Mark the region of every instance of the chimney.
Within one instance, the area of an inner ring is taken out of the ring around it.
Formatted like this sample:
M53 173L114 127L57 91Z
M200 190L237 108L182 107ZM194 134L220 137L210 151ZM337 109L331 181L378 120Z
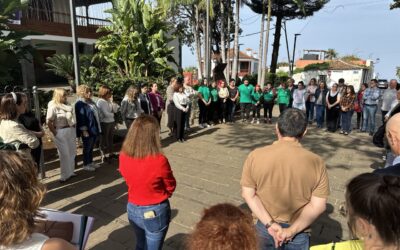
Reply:
M251 57L253 53L253 50L251 48L247 48L246 50L246 54Z

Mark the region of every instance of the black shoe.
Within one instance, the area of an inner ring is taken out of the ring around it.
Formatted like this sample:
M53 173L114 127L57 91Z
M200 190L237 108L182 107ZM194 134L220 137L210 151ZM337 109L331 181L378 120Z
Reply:
M369 132L369 135L372 136L374 135L374 132Z

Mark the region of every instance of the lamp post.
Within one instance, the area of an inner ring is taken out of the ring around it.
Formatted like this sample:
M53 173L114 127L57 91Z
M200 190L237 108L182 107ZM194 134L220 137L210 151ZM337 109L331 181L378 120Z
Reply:
M294 45L292 59L292 65L291 69L292 73L293 76L294 68L294 64L295 56L296 48L297 36L299 36L302 34L296 33L294 39Z
M71 23L71 33L72 37L73 53L74 63L75 81L76 87L78 87L80 80L80 69L79 62L78 43L78 39L76 33L76 13L74 0L69 0L70 9Z

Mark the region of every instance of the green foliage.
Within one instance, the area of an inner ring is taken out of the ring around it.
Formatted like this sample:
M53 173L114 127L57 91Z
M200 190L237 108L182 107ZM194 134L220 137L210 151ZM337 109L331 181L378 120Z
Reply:
M293 74L301 73L304 72L304 68L296 68L293 72Z
M321 70L327 70L329 67L329 63L325 62L323 63L310 64L306 66L305 65L304 71L308 71Z
M7 32L0 32L0 82L3 84L20 83L22 82L21 73L21 69L19 61L22 59L26 59L29 60L29 55L34 55L34 49L29 45L22 45L22 38L29 34L25 32L18 32L10 29L9 24L9 20L13 18L17 10L23 9L26 5L26 1L6 0L0 0L0 29Z
M400 67L396 67L396 75L399 79L400 77Z
M96 48L100 51L96 56L97 58L105 61L109 72L115 71L123 78L132 80L136 77L151 76L155 77L162 76L166 77L175 73L168 62L176 63L172 55L174 49L167 44L174 39L167 34L171 28L167 23L164 15L162 9L154 7L142 0L120 0L114 2L114 8L108 11L111 15L110 21L111 25L100 28L98 32L103 32L108 33L96 42Z
M197 67L191 66L190 67L186 67L182 70L185 72L193 72L197 71Z
M340 59L347 62L348 62L361 60L362 59L355 55L345 55L347 56L344 56Z
M48 57L47 60L48 62L44 64L47 66L47 71L53 72L56 75L65 78L69 81L74 80L74 68L73 57L72 55L60 54L56 54L51 57Z
M289 65L289 63L287 62L278 62L277 65L279 67L288 67Z
M338 56L338 54L335 49L328 49L325 55L326 59L331 59L329 60L336 59Z
M394 0L394 1L390 6L391 11L393 9L400 8L400 0Z

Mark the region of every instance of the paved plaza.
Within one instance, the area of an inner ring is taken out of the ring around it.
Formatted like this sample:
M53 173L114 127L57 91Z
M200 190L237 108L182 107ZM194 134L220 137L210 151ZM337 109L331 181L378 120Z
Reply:
M177 188L171 200L173 218L167 235L164 249L181 249L186 235L190 232L199 219L204 208L222 202L229 202L241 207L247 208L241 196L240 180L243 162L250 151L258 147L270 144L275 140L275 125L260 124L256 125L237 123L232 125L224 124L201 130L194 128L186 143L177 143L167 136L166 130L162 129L164 152L169 160L177 181ZM88 242L87 249L114 249L134 249L135 243L134 233L129 224L126 212L127 188L118 171L118 161L114 160L113 164L105 164L94 173L82 171L81 164L77 170L78 176L63 184L59 183L59 162L49 160L58 158L54 150L45 150L47 174L46 182L48 191L42 206L92 216L96 219L93 231ZM371 137L366 134L354 133L346 137L338 133L332 134L311 126L305 138L302 142L306 148L320 155L326 161L330 182L331 193L327 210L312 227L312 244L336 241L349 237L345 218L338 212L344 201L345 185L350 178L362 172L369 172L383 164L381 158L382 150L373 146L371 142ZM286 157L297 157L291 154Z

